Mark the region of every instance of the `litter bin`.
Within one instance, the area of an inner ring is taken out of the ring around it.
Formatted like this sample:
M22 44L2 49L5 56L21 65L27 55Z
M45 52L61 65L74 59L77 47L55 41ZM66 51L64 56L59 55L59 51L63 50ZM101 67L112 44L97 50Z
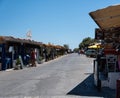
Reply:
M117 80L117 84L116 87L117 85L116 90L116 98L120 98L120 79Z

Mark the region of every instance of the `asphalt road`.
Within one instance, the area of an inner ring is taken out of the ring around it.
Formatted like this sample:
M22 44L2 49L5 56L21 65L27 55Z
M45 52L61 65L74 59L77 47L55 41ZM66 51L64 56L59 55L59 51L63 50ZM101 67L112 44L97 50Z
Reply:
M86 56L73 53L65 56L60 57L54 60L40 64L37 67L25 68L22 70L2 71L0 73L0 98L4 97L4 98L8 97L15 98L34 98L79 98L114 98L115 96L115 90L111 90L107 88L103 88L101 92L98 92L96 88L93 83L93 59L95 58L87 58Z

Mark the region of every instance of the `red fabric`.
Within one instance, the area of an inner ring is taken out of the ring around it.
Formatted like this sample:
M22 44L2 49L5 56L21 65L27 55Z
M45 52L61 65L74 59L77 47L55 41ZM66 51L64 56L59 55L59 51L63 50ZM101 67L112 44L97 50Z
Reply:
M104 49L104 54L116 54L117 56L118 52L114 49Z
M35 52L33 50L31 53L31 59L35 59Z

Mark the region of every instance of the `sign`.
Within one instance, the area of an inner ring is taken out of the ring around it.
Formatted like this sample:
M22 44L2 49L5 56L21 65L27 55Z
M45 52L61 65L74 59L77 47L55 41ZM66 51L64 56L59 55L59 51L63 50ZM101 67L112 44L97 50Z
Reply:
M28 40L29 38L31 41L32 34L31 30L29 30L26 35Z
M101 29L97 28L95 30L95 39L99 40L103 40L104 38L104 34Z

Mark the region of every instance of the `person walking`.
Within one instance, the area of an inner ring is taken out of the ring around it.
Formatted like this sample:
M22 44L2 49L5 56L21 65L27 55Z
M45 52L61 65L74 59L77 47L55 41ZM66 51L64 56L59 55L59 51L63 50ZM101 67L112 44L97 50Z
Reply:
M35 58L35 54L36 56L34 49L32 49L31 52L31 61L32 65L30 66L35 67L36 67Z

